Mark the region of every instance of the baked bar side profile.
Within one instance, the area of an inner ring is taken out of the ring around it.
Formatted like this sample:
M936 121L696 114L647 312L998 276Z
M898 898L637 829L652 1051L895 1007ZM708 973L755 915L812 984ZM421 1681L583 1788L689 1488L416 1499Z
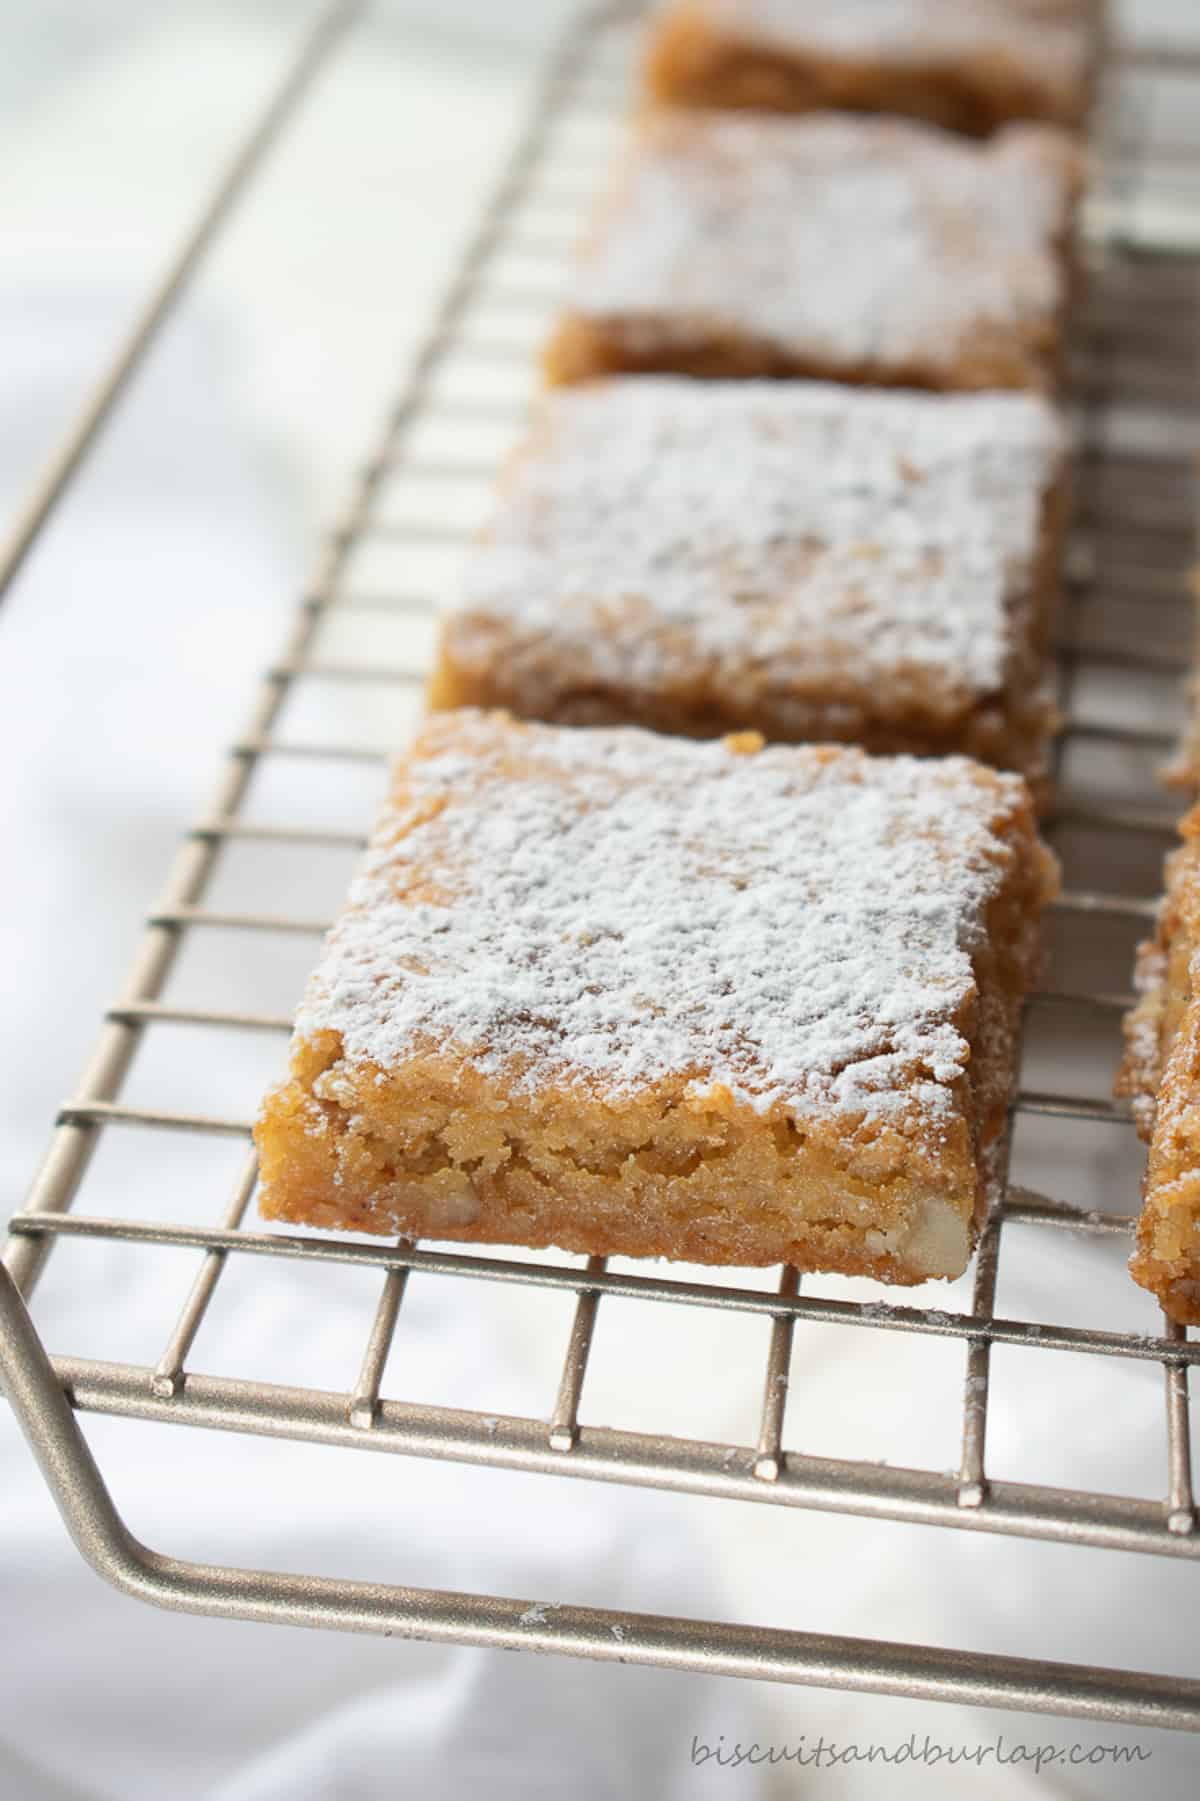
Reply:
M522 643L519 635L492 619L463 614L445 622L426 697L433 711L499 707L523 718L575 728L633 725L664 735L709 740L748 731L760 732L769 743L856 746L873 755L933 758L961 755L1024 778L1042 815L1053 805L1052 747L1061 719L1051 680L1027 666L1003 693L967 707L949 722L915 707L906 715L862 694L821 696L723 683L706 675L673 683L669 692L598 682L581 645L566 660L554 653L547 663L542 647Z
M974 1240L980 1185L964 1118L939 1146L935 1161L912 1156L903 1133L856 1133L856 1122L808 1129L783 1120L766 1121L728 1096L710 1093L703 1102L667 1086L634 1102L586 1107L565 1093L538 1106L465 1068L455 1056L417 1058L398 1075L370 1068L338 1077L347 1102L333 1117L312 1088L343 1064L337 1038L298 1047L292 1080L270 1096L259 1128L265 1217L331 1228L405 1236L727 1265L763 1265L782 1262L905 1283L961 1273Z
M621 375L679 374L697 380L835 380L851 386L914 389L936 392L1010 390L1058 391L1064 339L1064 314L1056 309L1042 318L1001 326L983 321L955 332L953 355L935 341L894 358L867 353L849 356L814 346L809 349L725 320L696 316L685 333L676 333L662 316L635 312L610 317L569 309L554 329L543 353L543 373L549 386L569 386ZM808 269L796 270L797 284L810 280Z
M1153 937L1139 947L1135 978L1139 999L1125 1021L1126 1054L1117 1082L1117 1092L1130 1098L1139 1132L1149 1147L1135 1251L1130 1266L1135 1281L1155 1294L1167 1315L1181 1324L1200 1324L1200 997L1197 992L1200 950L1200 810L1193 810L1182 823L1184 843L1166 862L1166 888Z

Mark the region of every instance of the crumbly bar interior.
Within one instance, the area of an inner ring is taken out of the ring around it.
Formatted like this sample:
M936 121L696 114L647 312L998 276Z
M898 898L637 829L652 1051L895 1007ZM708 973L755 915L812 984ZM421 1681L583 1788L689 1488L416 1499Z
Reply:
M469 712L436 716L396 772L392 795L297 1020L289 1078L267 1098L257 1129L266 1216L329 1227L723 1263L787 1262L911 1282L962 1271L999 1168L1020 1003L1035 968L1038 914L1053 886L1052 862L1037 841L1024 784L965 761L870 760L855 750L658 739L636 730L575 731Z
M1153 936L1139 948L1136 975L1139 1002L1125 1021L1126 1056L1118 1081L1118 1092L1130 1096L1139 1131L1150 1147L1135 1251L1130 1268L1136 1280L1156 1295L1168 1316L1183 1324L1200 1324L1200 998L1196 990L1200 968L1200 810L1193 810L1183 822L1184 844L1168 859L1166 890Z

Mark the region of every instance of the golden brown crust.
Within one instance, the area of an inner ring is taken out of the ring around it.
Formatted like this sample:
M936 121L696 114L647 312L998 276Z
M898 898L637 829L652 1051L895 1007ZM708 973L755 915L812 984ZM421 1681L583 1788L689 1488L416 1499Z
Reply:
M1139 947L1136 977L1140 1000L1125 1020L1126 1055L1117 1081L1117 1092L1131 1099L1139 1132L1150 1144L1135 1254L1130 1265L1135 1280L1155 1294L1169 1317L1183 1324L1200 1324L1200 997L1196 990L1197 955L1200 950L1200 809L1194 809L1181 824L1184 844L1167 859L1165 892L1153 937Z
M569 312L559 321L545 349L542 368L550 386L572 385L622 374L672 373L705 380L772 379L834 379L845 384L970 392L1029 388L1052 390L1057 386L1062 350L1061 320L1033 322L1002 331L981 324L960 344L952 366L937 354L894 361L832 361L818 353L805 355L742 331L700 327L685 345L650 341L641 348L642 322L602 319Z
M1013 21L1027 39L1018 49L1014 39L1001 43L983 26L974 42L964 41L956 49L931 41L923 54L911 47L902 58L881 48L833 51L815 31L807 44L799 23L789 43L767 42L713 20L705 0L681 0L663 14L649 42L643 87L652 100L683 106L746 109L792 113L828 109L909 115L968 135L983 136L1015 120L1037 120L1075 127L1083 125L1092 101L1100 38L1096 9L1083 0L1062 18L1044 22L1029 14ZM1051 67L1040 53L1047 28L1060 44L1066 31L1082 53L1068 56L1067 66Z

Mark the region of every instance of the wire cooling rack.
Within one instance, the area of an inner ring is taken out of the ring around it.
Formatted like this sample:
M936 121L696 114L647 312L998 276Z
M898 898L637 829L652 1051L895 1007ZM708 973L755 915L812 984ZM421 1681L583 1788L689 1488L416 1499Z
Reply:
M1112 50L1072 374L1079 428L1077 503L1061 641L1060 802L1049 828L1064 858L1067 888L1051 922L1048 987L1031 1002L1027 1042L1038 1065L1037 1032L1066 1025L1067 1041L1099 1050L1093 1079L1076 1093L1024 1085L1013 1109L1014 1180L978 1251L971 1294L959 1310L809 1291L788 1268L766 1289L738 1272L680 1271L254 1230L246 1224L255 1184L254 1159L193 1223L89 1214L89 1167L107 1135L159 1131L247 1139L257 1091L227 1117L123 1100L131 1066L153 1066L163 1035L180 1026L210 1034L286 1034L289 1020L252 999L202 1007L172 999L172 977L194 943L238 931L265 943L316 937L325 921L219 904L223 861L239 846L281 860L280 892L310 891L295 859L355 850L369 827L369 806L327 828L270 817L253 798L278 766L383 770L383 743L298 730L312 688L345 691L350 726L381 719L387 738L419 707L423 635L486 502L497 458L519 429L531 393L533 358L581 220L628 101L637 7L604 6L578 21L547 70L531 117L378 444L371 451L241 738L229 750L210 808L188 834L74 1098L61 1110L44 1167L11 1228L0 1285L0 1375L73 1536L92 1565L123 1590L180 1610L610 1659L1200 1730L1200 1681L1005 1656L541 1602L224 1568L163 1557L131 1538L78 1427L79 1410L751 1501L1198 1560L1200 1548L1189 1439L1188 1382L1200 1345L1169 1323L1137 1333L997 1312L997 1283L1012 1228L1125 1239L1137 1176L1128 1113L1108 1097L1131 947L1149 919L1174 816L1153 769L1171 747L1162 717L1189 662L1192 626L1183 577L1194 543L1193 457L1200 434L1194 340L1200 304L1200 151L1171 125L1196 116L1200 56ZM597 1313L613 1295L651 1307L729 1310L770 1322L757 1441L716 1444L580 1421ZM1159 1499L1002 1480L988 1469L989 1384L997 1346L1037 1354L1037 1380L1052 1386L1062 1352L1160 1367L1164 1426ZM786 1419L794 1333L809 1324L946 1338L964 1350L959 1467L953 1472L808 1455ZM557 1400L548 1419L426 1405L392 1392L387 1360L410 1272L561 1291L575 1299L567 1346L545 1344L557 1370ZM227 1268L262 1258L362 1266L379 1277L374 1317L364 1318L361 1374L348 1393L204 1374L191 1354ZM196 1275L156 1363L136 1366L46 1353L25 1306L46 1259L63 1240L194 1250ZM0 588L12 578L193 265L353 9L327 11L0 554ZM1075 1201L1015 1183L1024 1130L1038 1125L1068 1139L1086 1189ZM1095 1205L1085 1186L1117 1134L1130 1172L1121 1213Z

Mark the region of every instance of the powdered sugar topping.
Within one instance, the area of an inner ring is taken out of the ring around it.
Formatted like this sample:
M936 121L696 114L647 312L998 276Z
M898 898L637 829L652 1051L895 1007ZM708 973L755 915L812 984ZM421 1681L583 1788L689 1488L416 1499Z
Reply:
M586 672L599 683L654 692L696 663L787 689L873 696L872 709L887 711L878 681L908 670L938 689L926 703L963 707L1002 689L1015 655L1029 657L1033 572L1044 498L1061 473L1065 437L1057 411L1039 397L1024 394L946 395L851 389L820 383L716 382L640 377L550 395L535 440L517 466L483 548L466 571L461 612L499 623L540 655L554 646L566 683ZM470 636L455 632L455 654L471 655ZM510 649L505 665L515 673L521 664Z
M959 1025L974 990L971 955L984 942L985 911L1021 853L1000 827L1021 801L1021 783L961 760L867 759L859 751L785 746L739 755L726 743L664 739L633 729L586 731L515 725L499 714L437 716L398 773L396 791L310 985L297 1034L339 1033L345 1059L387 1071L422 1051L440 1050L525 1088L581 1084L600 1101L678 1077L698 1096L720 1084L762 1111L948 1119L970 1051Z

